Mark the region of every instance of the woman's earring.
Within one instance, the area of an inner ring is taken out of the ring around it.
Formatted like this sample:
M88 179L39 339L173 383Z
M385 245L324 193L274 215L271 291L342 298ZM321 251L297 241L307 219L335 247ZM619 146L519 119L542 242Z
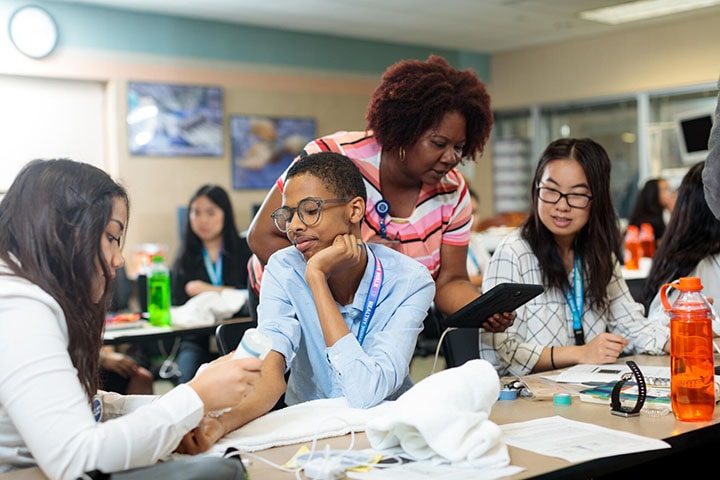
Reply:
M405 160L406 152L403 146L399 147L399 158L401 162L404 162Z

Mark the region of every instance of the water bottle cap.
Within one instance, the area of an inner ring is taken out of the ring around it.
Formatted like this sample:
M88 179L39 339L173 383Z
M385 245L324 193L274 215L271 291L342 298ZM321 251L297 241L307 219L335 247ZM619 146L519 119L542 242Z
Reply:
M700 277L681 277L679 280L678 289L684 291L699 291L703 289Z
M152 262L163 262L164 260L162 255L156 254L152 256Z
M639 237L639 234L640 230L638 226L634 225L630 225L627 227L626 234L626 240L637 241L638 241Z
M703 288L700 277L681 277L678 282L663 284L660 289L660 299L665 311L670 311L672 307L667 297L667 288L674 288L682 292L700 292Z

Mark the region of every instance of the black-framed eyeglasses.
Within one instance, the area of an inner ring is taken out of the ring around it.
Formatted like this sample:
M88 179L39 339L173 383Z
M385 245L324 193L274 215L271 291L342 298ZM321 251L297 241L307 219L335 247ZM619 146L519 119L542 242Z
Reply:
M281 232L286 233L290 230L289 225L296 211L298 217L303 224L309 227L318 223L320 219L323 205L327 203L346 203L352 199L350 198L321 199L309 198L305 198L299 202L297 208L280 207L273 211L271 215L275 225Z
M557 190L551 188L538 186L538 197L541 201L552 204L557 204L564 197L569 207L583 209L588 207L593 197L589 195L572 193L564 194Z

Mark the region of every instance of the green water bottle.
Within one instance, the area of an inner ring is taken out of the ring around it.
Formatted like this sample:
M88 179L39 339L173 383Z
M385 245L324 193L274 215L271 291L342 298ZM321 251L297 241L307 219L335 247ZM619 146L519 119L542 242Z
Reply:
M153 255L147 279L148 293L148 311L150 324L154 326L171 326L170 311L170 278L168 269L164 263L163 255Z

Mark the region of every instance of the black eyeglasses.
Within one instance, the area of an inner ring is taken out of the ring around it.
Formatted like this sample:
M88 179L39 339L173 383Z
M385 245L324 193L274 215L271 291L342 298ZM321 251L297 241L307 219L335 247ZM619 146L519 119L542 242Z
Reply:
M320 219L323 205L327 203L345 203L351 200L351 198L321 199L307 198L300 201L296 208L280 207L273 211L271 215L275 225L281 232L286 233L290 230L289 225L295 213L298 212L298 217L303 224L309 227L318 223Z
M557 204L564 197L569 207L583 209L588 207L593 197L589 195L572 193L566 194L560 192L560 191L550 188L538 186L538 198L544 202L552 204Z

